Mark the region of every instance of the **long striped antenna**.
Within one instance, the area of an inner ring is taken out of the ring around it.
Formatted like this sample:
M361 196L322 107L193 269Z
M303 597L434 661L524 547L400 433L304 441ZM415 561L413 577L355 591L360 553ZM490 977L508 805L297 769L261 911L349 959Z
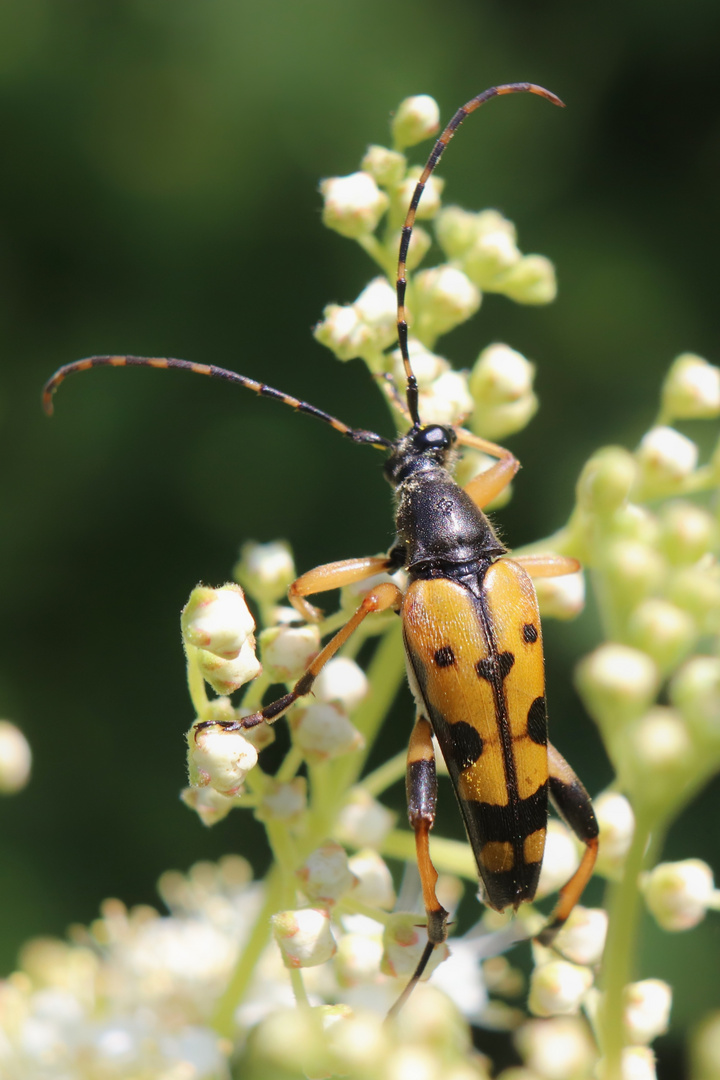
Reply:
M128 355L96 355L61 366L44 386L42 398L43 407L48 416L53 414L53 397L59 385L68 375L102 366L120 367L129 366L138 366L164 369L175 368L235 383L262 396L278 400L296 410L314 417L328 424L335 430L357 443L372 445L387 449L392 445L391 441L375 433L362 429L354 429L327 413L304 401L230 370L212 365L196 363L174 358L153 358Z
M397 319L398 339L407 381L406 394L407 406L414 425L420 425L418 409L418 385L409 359L407 314L405 306L406 282L406 260L417 209L428 179L438 163L455 132L467 116L493 97L516 93L530 93L543 97L555 105L564 107L562 100L547 89L533 83L512 83L489 88L458 109L436 142L415 188L402 231L400 244L396 285L397 293Z

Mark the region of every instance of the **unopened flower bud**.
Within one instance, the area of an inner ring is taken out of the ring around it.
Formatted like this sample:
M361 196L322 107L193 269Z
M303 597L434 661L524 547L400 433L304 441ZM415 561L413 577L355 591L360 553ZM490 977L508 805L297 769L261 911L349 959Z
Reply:
M621 872L634 835L635 821L631 805L626 797L618 792L606 791L592 801L599 828L599 847L596 868L598 872L611 879L616 879Z
M416 220L430 220L435 217L441 206L441 196L445 183L443 179L432 174L427 180L416 213ZM410 203L422 170L418 168L412 168L396 192L396 197L400 205L405 209Z
M720 658L709 656L694 656L684 664L676 674L669 687L669 695L671 702L681 713L684 719L697 738L706 740L716 746L720 737Z
M538 578L533 583L535 588L541 615L543 619L550 617L565 620L571 620L581 613L585 605L585 582L583 570L572 573L550 578Z
M431 352L418 339L408 338L408 350L413 371L421 390L428 388L440 375L450 370L450 366L447 360ZM393 376L398 387L404 389L406 381L404 367L400 350L396 349L392 352L393 366Z
M255 622L246 604L242 588L233 582L217 589L201 586L195 588L182 612L181 621L183 637L186 643L209 652L224 660L232 660L236 658L247 641L252 638Z
M640 603L629 618L628 629L629 637L634 645L652 657L663 672L671 672L690 650L697 637L695 622L687 612L666 600L656 597L649 597Z
M322 908L303 908L301 909L279 912L271 917L273 935L281 950L284 964L289 968L313 967L324 963L334 955L337 948L332 934L329 913Z
M471 279L481 288L493 291L498 290L498 282L502 283L498 291L505 291L505 274L513 267L520 263L522 256L516 241L516 231L514 225L492 210L478 215L476 239L462 257L462 267ZM492 221L488 215L493 215Z
M372 342L378 348L384 349L396 339L397 302L395 290L391 287L385 277L379 276L369 282L356 299L353 306L364 324L373 335Z
M485 348L479 355L471 371L469 379L469 388L478 405L482 407L492 404L501 404L517 400L532 392L533 380L535 368L523 355L503 343L495 343Z
M419 313L415 328L420 337L428 335L435 337L445 333L469 319L479 309L481 302L481 294L477 288L462 271L446 264L420 272L414 278L414 304Z
M357 172L346 176L329 178L321 183L320 190L324 198L322 218L325 225L346 237L353 239L372 233L375 229L389 204L388 196L379 189L373 177L367 172Z
M554 946L563 957L576 964L590 966L594 966L601 962L607 933L608 921L607 912L601 908L586 908L577 904L555 939Z
M620 1073L622 1080L656 1080L655 1057L653 1052L648 1046L627 1046L622 1049ZM598 1080L609 1080L606 1076L604 1059L600 1059L596 1069Z
M234 807L238 805L235 797L223 795L211 787L196 787L190 786L182 791L180 795L181 800L191 809L195 811L203 824L209 827L224 819Z
M302 867L297 873L302 890L309 900L331 906L345 893L352 889L355 883L355 879L348 866L348 859L344 849L336 842L328 841L309 855Z
M630 785L635 793L636 799L646 804L651 801L666 806L681 788L681 780L693 758L693 744L688 730L677 711L659 705L635 723L629 732L628 751L624 763L624 772L629 773Z
M294 562L290 546L284 541L261 543L252 541L242 545L239 559L234 568L233 575L252 597L262 602L271 603L281 599L296 576Z
M626 646L614 643L606 643L584 658L576 669L577 684L589 712L600 725L611 731L618 730L624 724L645 712L654 699L659 683L659 673L653 660L644 653Z
M0 720L0 794L13 794L21 790L26 784L29 778L32 758L30 747L24 735L17 726L6 720Z
M710 364L699 356L689 353L684 353L677 357L671 366L662 389L663 414L670 418L708 418L720 415L720 369Z
M399 151L423 141L438 131L440 120L439 108L436 101L428 95L416 95L404 99L400 104L393 118L391 127L395 146Z
M573 876L579 864L577 848L570 832L563 822L551 818L548 822L544 856L536 896L540 899L558 890Z
M349 711L355 708L367 694L369 687L368 678L356 662L346 657L335 657L325 664L315 682L313 689L316 700L323 703L334 703Z
M660 511L661 519L661 542L667 558L674 564L691 564L696 562L717 543L717 526L713 518L705 509L685 500L677 500L664 505Z
M627 1041L633 1045L646 1045L668 1030L672 997L671 987L664 981L656 979L648 979L627 985L624 991L624 1027Z
M579 505L584 509L597 514L610 514L626 501L635 482L637 474L637 465L633 457L628 451L620 447L610 446L602 449L592 456L583 468L577 484L577 497Z
M620 609L628 610L638 603L661 584L666 568L663 558L652 546L635 540L622 538L610 542L602 553L601 565L607 576L608 585Z
M574 1015L580 1010L584 996L593 983L593 975L589 968L576 965L563 960L553 960L534 968L531 976L528 1008L535 1016Z
M541 255L525 255L504 273L497 276L488 288L494 291L500 292L519 303L541 305L553 302L557 294L557 284L554 267L550 260Z
M318 703L294 714L291 721L291 728L295 745L300 749L307 760L315 762L321 762L362 748L364 741L363 737L340 708L331 704Z
M711 555L693 565L682 567L670 575L666 589L667 597L679 607L687 611L696 622L701 633L713 634L720 631L720 566Z
M379 145L370 145L367 150L361 162L361 169L372 176L381 188L393 188L401 182L407 167L407 160L404 155Z
M427 942L427 934L423 921L423 916L413 913L402 912L391 915L384 928L383 938L384 952L381 968L383 973L394 976L404 976L412 974L416 968ZM440 963L448 957L450 951L446 943L436 947L433 951L423 977L423 982Z
M359 786L351 791L348 801L342 809L339 816L336 830L338 840L351 847L361 848L365 847L378 848L395 824L396 816Z
M440 375L430 386L420 391L419 402L419 410L425 423L452 426L461 422L473 409L473 400L468 391L467 384L467 377L464 372L449 370Z
M340 361L348 361L361 355L368 342L368 333L360 315L352 305L329 304L323 310L323 319L315 327L313 331L314 337L333 352Z
M262 795L262 801L256 812L256 817L263 821L279 821L290 823L298 820L306 809L307 803L307 783L305 777L297 777L289 782L279 782L272 780L268 781Z
M223 660L215 654L202 649L197 652L198 665L203 677L218 694L230 694L260 674L262 667L255 654L255 640L253 636L244 643L237 656L231 660Z
M447 206L440 211L435 221L435 233L439 243L446 256L451 259L462 258L473 245L478 234L478 219L481 215L466 211L455 205Z
M260 632L259 640L264 667L272 682L289 682L300 677L320 650L320 634L318 626L314 624L304 624L300 626L279 625Z
M525 1063L532 1072L545 1080L565 1080L569 1077L580 1077L588 1075L597 1056L597 1049L586 1022L578 1017L565 1016L527 1022L516 1032L515 1041Z
M691 929L704 919L709 905L713 902L715 890L712 869L700 859L689 859L678 862L668 862L659 864L645 876L642 886L647 906L661 927L669 931L679 931Z
M720 1074L720 1011L715 1010L703 1019L693 1034L690 1045L692 1065L689 1073L694 1080L716 1080Z
M209 786L224 796L235 796L241 789L246 775L257 763L257 752L240 731L230 731L215 727L205 728L199 731L194 724L188 734L188 762L191 785L201 787Z
M636 458L640 466L643 493L647 497L666 493L677 489L693 472L696 467L698 458L698 449L695 443L669 426L659 426L651 429L642 439L636 453Z

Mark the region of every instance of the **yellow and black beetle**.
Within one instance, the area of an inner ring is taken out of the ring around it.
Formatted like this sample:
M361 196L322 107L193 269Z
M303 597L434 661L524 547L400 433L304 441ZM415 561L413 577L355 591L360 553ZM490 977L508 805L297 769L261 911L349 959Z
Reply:
M491 87L458 110L436 143L415 189L402 232L397 274L398 336L407 379L405 407L412 426L406 435L390 440L366 430L352 428L310 404L229 370L175 359L128 356L94 356L62 367L46 384L43 402L50 413L54 391L67 374L103 365L181 368L231 381L320 419L354 441L376 446L390 453L384 471L395 492L397 538L386 556L351 559L318 567L302 575L289 587L290 602L308 620L320 617L306 597L403 568L409 583L404 591L388 580L372 587L353 616L329 641L289 693L251 715L219 726L242 730L277 720L301 697L310 692L318 673L370 613L392 609L401 615L409 682L418 708L409 746L406 777L409 819L414 832L427 919L428 943L411 981L394 1009L398 1009L422 974L435 946L447 940L447 914L435 896L436 872L429 854L429 832L434 822L437 787L432 735L436 735L451 777L488 904L500 911L534 899L544 851L548 796L586 847L579 868L561 891L558 906L538 940L549 944L572 910L592 872L597 850L598 827L587 792L561 755L548 743L541 628L532 577L560 576L579 569L575 560L552 555L510 559L483 510L509 483L520 465L510 452L461 428L422 424L418 411L418 390L408 353L405 301L405 263L416 211L425 185L452 136L467 115L494 96L529 91L562 106L557 96L534 84L522 83ZM456 444L474 447L498 460L461 490L451 475Z

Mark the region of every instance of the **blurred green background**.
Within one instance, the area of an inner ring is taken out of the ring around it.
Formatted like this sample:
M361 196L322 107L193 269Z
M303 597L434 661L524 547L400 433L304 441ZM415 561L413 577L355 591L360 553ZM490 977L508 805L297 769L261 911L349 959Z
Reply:
M473 210L496 205L518 224L522 250L546 253L557 264L561 295L550 309L521 308L489 296L476 320L442 341L443 351L463 367L491 340L505 340L537 362L541 413L511 445L525 465L500 524L510 544L527 542L556 528L570 509L574 479L591 450L608 441L634 446L654 416L659 382L672 357L688 348L718 363L717 268L720 245L720 108L717 91L720 8L713 0L580 4L564 0L416 0L412 5L391 0L3 0L0 10L0 308L3 334L0 397L2 544L0 711L23 726L36 755L32 783L19 797L2 800L0 970L10 971L22 940L92 919L104 896L155 903L154 883L161 871L232 850L266 855L259 826L237 813L210 832L177 800L184 781L184 732L191 720L176 616L194 583L226 580L241 540L286 537L294 544L299 568L386 548L393 534L388 492L376 454L346 444L330 430L232 388L177 373L99 371L63 386L52 423L39 410L39 387L58 365L97 351L168 355L225 365L299 395L355 424L389 432L384 407L361 362L339 365L310 335L325 303L351 301L375 271L357 247L320 227L318 179L354 170L367 143L387 140L389 112L409 93L431 93L447 118L462 101L497 81L534 80L561 94L569 107L562 113L530 98L505 99L472 118L442 163L447 199ZM592 617L576 625L548 625L551 718L555 740L594 792L608 782L611 772L569 682L573 660L596 641ZM720 917L690 934L664 938L647 926L643 973L674 982L678 1026L720 1002ZM669 857L704 857L718 869L718 784L701 797L670 834ZM387 737L388 753L405 740L412 710L405 700ZM443 829L458 828L448 791Z

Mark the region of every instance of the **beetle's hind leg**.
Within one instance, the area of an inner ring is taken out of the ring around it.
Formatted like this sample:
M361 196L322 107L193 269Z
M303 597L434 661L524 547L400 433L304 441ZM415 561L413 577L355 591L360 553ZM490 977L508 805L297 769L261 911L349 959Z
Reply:
M415 835L416 852L427 919L428 941L418 964L409 982L387 1016L394 1016L406 1001L422 976L436 946L444 943L448 937L447 927L448 913L439 902L435 891L438 875L430 857L429 844L429 833L434 823L437 800L437 779L431 726L425 717L418 716L408 746L406 777L406 789L409 821Z
M549 788L550 798L558 812L575 834L586 846L580 865L573 876L560 891L559 901L546 926L536 937L542 945L551 945L577 903L593 871L598 849L598 826L589 795L580 780L565 760L552 745L548 743Z
M323 613L304 598L310 595L325 592L364 580L388 570L392 564L392 560L386 556L370 556L344 560L316 567L297 578L289 587L288 598L293 607L308 621L317 622L323 617Z

